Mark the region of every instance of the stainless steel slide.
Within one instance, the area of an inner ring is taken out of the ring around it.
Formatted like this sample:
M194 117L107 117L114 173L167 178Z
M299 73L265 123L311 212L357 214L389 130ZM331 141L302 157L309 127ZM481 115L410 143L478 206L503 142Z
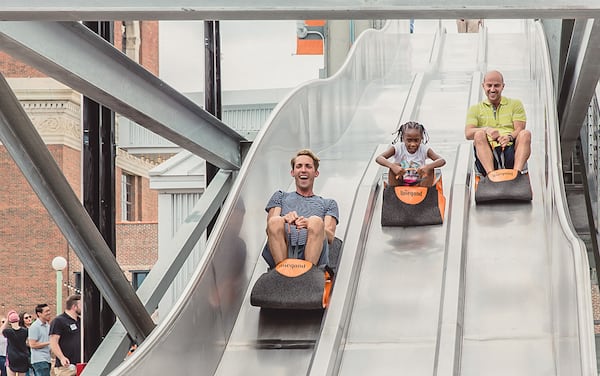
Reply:
M440 28L437 32L408 34L399 30L399 23L391 23L382 31L369 31L360 36L342 70L331 79L315 81L297 88L278 106L250 150L208 243L208 249L192 281L175 307L135 353L111 374L118 375L305 375L405 374L421 375L596 375L587 257L582 242L575 237L567 215L560 173L558 139L547 53L538 23L521 21L512 29L476 34L451 34ZM265 204L275 189L293 189L289 161L296 150L307 147L315 150L322 159L316 192L339 201L341 218L336 235L345 242L330 307L324 314L304 312L264 312L248 303L253 282L267 269L259 254L265 241ZM463 133L466 108L481 99L480 82L487 69L500 69L506 77L505 96L522 98L528 113L528 127L533 131L533 151L529 167L534 196L533 203L475 206L472 196L472 150ZM398 123L414 119L426 125L432 147L448 161L442 172L447 203L444 225L406 228L380 227L382 170L373 159L390 141Z

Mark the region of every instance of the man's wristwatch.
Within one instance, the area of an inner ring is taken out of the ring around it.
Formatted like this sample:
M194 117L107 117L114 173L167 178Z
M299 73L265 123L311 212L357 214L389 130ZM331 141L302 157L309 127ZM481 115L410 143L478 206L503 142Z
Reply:
M510 138L510 142L513 142L514 140L514 138L512 134L508 134L509 138Z

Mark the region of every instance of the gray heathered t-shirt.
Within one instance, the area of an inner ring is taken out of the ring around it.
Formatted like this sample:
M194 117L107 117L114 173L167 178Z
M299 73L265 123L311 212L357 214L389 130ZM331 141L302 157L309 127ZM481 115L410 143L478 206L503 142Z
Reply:
M31 326L28 333L28 338L37 340L39 342L49 342L49 333L50 325L49 323L43 324L41 320L37 319ZM48 346L38 349L31 349L31 363L44 362L50 363L51 361L50 347Z
M332 199L326 199L320 196L315 195L307 197L301 195L296 192L284 192L280 190L274 193L270 199L265 209L267 212L272 208L277 207L281 207L281 214L282 216L292 211L296 211L298 215L303 217L318 216L323 219L327 215L334 217L337 224L339 221L339 209L336 201ZM305 245L307 236L306 228L296 231L295 225L290 225L290 245Z

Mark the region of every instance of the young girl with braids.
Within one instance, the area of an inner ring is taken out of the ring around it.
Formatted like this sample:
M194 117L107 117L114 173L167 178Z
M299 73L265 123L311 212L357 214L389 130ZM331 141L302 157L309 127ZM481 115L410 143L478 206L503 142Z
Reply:
M433 185L434 175L434 169L444 166L446 162L443 158L432 150L427 144L429 137L423 125L417 122L410 121L402 124L396 132L396 137L389 148L376 158L376 162L381 165L389 168L388 179L389 186L408 185L416 185L429 187ZM426 163L429 158L432 162Z

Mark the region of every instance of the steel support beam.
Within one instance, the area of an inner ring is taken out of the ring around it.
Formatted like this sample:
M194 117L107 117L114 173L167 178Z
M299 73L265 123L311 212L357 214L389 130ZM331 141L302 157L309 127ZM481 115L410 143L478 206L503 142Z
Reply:
M240 144L245 138L233 130L112 46L86 27L76 22L0 22L0 49L29 65L34 67L79 92L199 156L222 169L235 170L241 165Z
M250 3L246 0L89 0L83 2L76 0L55 0L50 2L46 0L2 0L0 7L0 19L5 20L47 20L62 21L95 20L242 20L251 19L257 20L306 19L369 19L486 18L514 19L531 18L600 18L600 2L593 0L546 0L542 2L531 0L505 0L499 5L497 1L487 0L376 0L307 0L300 2L293 0L254 0Z
M573 35L567 57L564 76L559 95L559 101L557 110L559 115L562 162L565 167L570 159L571 154L579 137L579 133L586 117L589 104L595 92L596 86L600 77L600 66L598 62L600 58L600 19L593 20L576 20Z
M123 273L110 249L68 182L5 79L0 75L0 118L0 140L7 150L79 258L83 266L103 293L106 300L120 319L130 336L141 343L154 327L153 321Z
M83 131L82 156L82 181L83 205L105 240L112 253L116 258L116 200L115 196L116 184L115 170L116 160L115 125L115 114L108 108L84 96L82 100L82 127ZM82 278L82 285L83 291L82 298L85 309L85 314L82 321L83 333L83 355L82 360L87 363L115 322L115 315L88 273L84 267ZM90 21L83 24L108 42L114 45L114 21Z
M220 57L221 52L220 45L220 26L219 21L204 21L204 53L205 51L204 76L205 83L204 90L204 108L215 117L222 120L222 105ZM211 182L219 170L219 168L211 163L207 162L205 166L207 185ZM219 212L217 212L207 229L207 235L210 235Z
M220 171L216 175L180 228L173 240L173 252L158 259L156 263L138 290L140 299L148 311L152 311L156 308L201 237L211 220L216 214L226 198L233 183L233 173L229 171ZM122 362L124 354L131 344L121 322L116 322L86 367L86 373L94 375L103 375L108 373Z

